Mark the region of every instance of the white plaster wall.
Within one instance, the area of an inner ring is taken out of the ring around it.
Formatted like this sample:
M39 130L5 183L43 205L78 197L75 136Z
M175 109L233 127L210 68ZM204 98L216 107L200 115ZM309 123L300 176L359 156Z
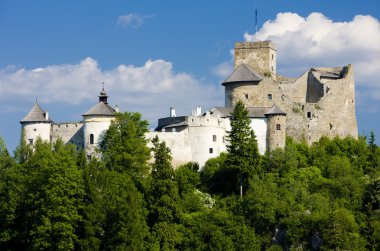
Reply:
M253 129L256 136L257 141L260 154L265 154L267 147L266 141L267 133L267 118L251 118L251 124L250 122L251 129ZM229 119L226 119L226 130L229 131L231 130L230 122Z
M27 124L23 124L22 127L23 131L24 129L25 136L25 140L28 145L29 143L29 139L33 139L33 144L35 143L37 138L40 137L42 140L50 142L51 123L29 123Z
M198 163L202 168L208 159L213 158L219 156L221 152L225 152L226 150L225 140L223 140L226 134L224 125L223 127L210 126L204 125L206 126L195 126L189 127L189 139L191 146L191 150L192 160ZM217 136L216 137L216 141L214 141L213 135ZM212 148L212 153L210 153L210 148Z
M95 152L95 148L97 148L99 143L100 138L109 127L113 118L114 117L94 117L90 116L84 119L84 144L86 155L93 155ZM90 144L90 134L94 134L94 144Z
M172 166L178 166L186 163L192 161L191 154L191 147L189 141L189 137L188 130L186 129L179 132L148 132L145 136L148 141L148 147L153 147L151 140L156 136L158 136L160 141L165 142L167 147L171 148L172 162Z

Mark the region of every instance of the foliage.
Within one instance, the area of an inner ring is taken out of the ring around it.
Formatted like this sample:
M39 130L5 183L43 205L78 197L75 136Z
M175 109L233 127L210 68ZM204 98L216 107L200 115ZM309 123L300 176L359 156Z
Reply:
M77 153L73 147L58 141L52 145L37 139L33 147L21 140L14 157L10 156L3 142L0 138L0 250L332 250L380 250L380 151L373 132L366 138L323 138L311 145L287 137L285 149L277 149L259 157L254 136L247 128L249 121L244 105L235 108L231 123L229 152L207 161L202 169L195 163L188 163L175 169L171 165L170 149L155 137L152 149L148 148L144 136L146 125L139 114L132 113L118 114L110 129L104 135L100 151L102 157L88 162L83 152ZM239 177L244 177L245 194L241 200L236 194ZM154 162L149 163L150 150L154 153Z

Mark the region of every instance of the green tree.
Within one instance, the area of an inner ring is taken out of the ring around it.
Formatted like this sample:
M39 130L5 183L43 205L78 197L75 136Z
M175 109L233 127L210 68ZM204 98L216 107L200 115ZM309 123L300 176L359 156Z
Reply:
M225 163L227 168L231 170L235 173L235 183L239 178L240 182L240 192L242 196L243 182L247 185L247 178L254 174L259 173L260 156L256 139L254 132L250 126L250 119L248 115L248 110L245 108L243 103L239 101L234 108L230 119L231 129L228 133L227 139L229 143L227 146L228 155Z
M368 141L368 148L369 152L368 157L369 170L365 170L366 172L372 174L379 169L380 162L378 146L376 145L375 134L373 130L370 133L370 135Z
M157 238L161 249L166 250L172 250L179 241L178 233L176 229L180 219L182 211L181 208L178 184L174 179L174 171L171 165L170 149L166 146L165 142L159 142L157 135L152 141L154 147L152 149L155 161L152 165L152 181L151 190L150 209L149 222Z
M58 140L53 146L53 151L50 144L38 139L35 144L33 155L27 159L22 166L23 183L22 199L18 207L18 219L17 228L19 232L18 240L22 249L59 250L73 250L77 242L77 237L76 233L81 217L79 213L82 206L82 199L84 194L83 185L82 174L76 165L76 150L71 146L64 146L62 141Z
M146 162L150 159L150 151L146 144L145 133L148 132L148 123L146 120L142 120L140 113L131 113L128 112L124 113L117 113L109 128L104 134L99 146L99 150L106 167L111 170L115 170L119 172L127 172L133 179L137 178L141 178L148 173L149 167Z

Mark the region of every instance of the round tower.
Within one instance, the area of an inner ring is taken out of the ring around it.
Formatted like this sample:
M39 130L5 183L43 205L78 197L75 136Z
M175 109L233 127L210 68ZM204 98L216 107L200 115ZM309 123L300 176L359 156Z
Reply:
M286 134L285 135L286 127L286 113L281 110L278 106L274 105L272 107L265 115L267 118L267 147L268 151L271 151L277 148L284 148L285 146Z
M32 108L29 112L20 122L23 133L24 140L27 144L34 145L39 136L42 140L50 142L51 140L51 133L53 121L49 117L48 112L43 110L36 100Z
M98 146L101 137L104 133L109 127L111 123L115 116L115 109L108 105L108 98L107 94L103 88L99 95L99 99L98 103L85 113L83 114L84 142L84 147L86 155L89 159L95 154L95 150Z

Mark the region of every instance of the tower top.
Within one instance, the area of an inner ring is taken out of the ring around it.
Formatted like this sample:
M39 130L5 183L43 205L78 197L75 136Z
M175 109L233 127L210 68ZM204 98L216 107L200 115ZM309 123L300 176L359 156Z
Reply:
M37 101L35 103L29 112L20 122L21 123L36 123L40 122L44 123L48 123L53 122L49 119L48 114L45 110L45 113Z
M108 104L108 96L104 88L104 82L102 83L103 87L101 91L100 90L100 95L98 96L99 98L99 102L104 102L102 103Z

